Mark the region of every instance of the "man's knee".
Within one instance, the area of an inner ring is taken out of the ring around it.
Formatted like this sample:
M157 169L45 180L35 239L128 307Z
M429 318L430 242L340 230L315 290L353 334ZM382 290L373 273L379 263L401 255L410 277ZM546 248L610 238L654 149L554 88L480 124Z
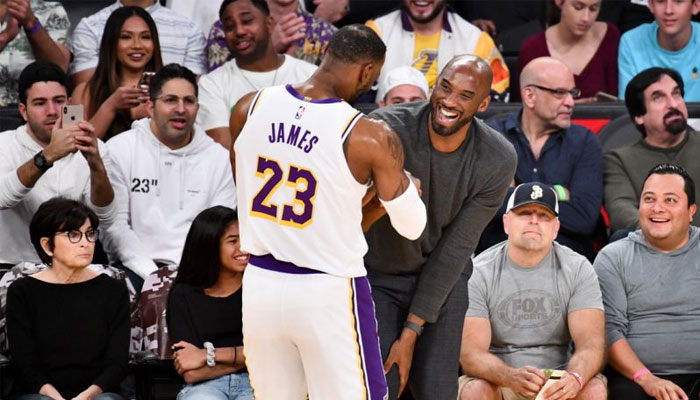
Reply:
M488 381L477 378L468 378L462 377L460 380L460 389L459 400L501 400L500 392L497 386Z
M607 385L603 380L596 376L591 379L584 387L580 394L575 398L578 400L607 400Z

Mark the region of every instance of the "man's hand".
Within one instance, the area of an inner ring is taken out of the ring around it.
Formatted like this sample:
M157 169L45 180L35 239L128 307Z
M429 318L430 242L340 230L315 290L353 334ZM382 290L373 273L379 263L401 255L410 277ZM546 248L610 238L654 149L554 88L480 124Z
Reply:
M522 394L527 397L535 397L547 381L547 377L540 369L530 366L525 366L521 368L512 370L506 385L516 392Z
M95 163L101 163L101 159L98 148L97 140L95 134L95 129L89 122L81 121L77 124L80 130L75 137L76 149L80 151L86 159L91 169L97 165Z
M295 13L289 13L280 18L275 24L272 34L272 41L275 48L278 53L287 53L294 50L296 41L306 38L306 25L303 17L300 16Z
M555 400L574 399L579 393L581 389L577 379L574 376L567 373L561 379L553 381L554 383L550 384L544 391L544 398L547 400Z
M64 128L62 126L62 121L58 119L53 128L50 141L43 151L44 156L49 164L52 164L56 161L68 155L77 151L77 145L76 136L82 133L82 131L79 124Z
M30 4L30 0L6 0L8 13L18 21L25 29L30 29L34 25L36 18L33 13Z
M173 345L174 348L179 348L174 355L174 364L178 374L182 375L187 371L197 369L206 366L206 349L201 349L185 341L181 341Z
M12 17L8 19L6 28L0 33L0 46L4 47L7 44L16 38L19 33L20 29L20 25L17 19Z
M397 398L401 395L407 383L409 376L412 363L413 353L417 339L417 334L410 329L404 328L399 338L392 345L388 357L384 364L384 371L386 375L389 372L393 364L396 364L399 376L399 392Z
M638 384L642 387L646 394L653 397L657 400L688 400L688 397L682 389L674 383L668 380L662 379L652 374L646 374L639 377L636 382Z
M148 94L147 89L135 86L132 87L120 86L106 101L115 112L121 109L129 109L137 106L148 99Z
M497 32L496 26L492 20L482 19L477 19L472 21L471 22L471 23L483 31L487 32L491 35L495 35Z
M316 17L324 19L330 23L334 23L342 19L348 11L349 0L314 0L313 2L317 7L314 13Z

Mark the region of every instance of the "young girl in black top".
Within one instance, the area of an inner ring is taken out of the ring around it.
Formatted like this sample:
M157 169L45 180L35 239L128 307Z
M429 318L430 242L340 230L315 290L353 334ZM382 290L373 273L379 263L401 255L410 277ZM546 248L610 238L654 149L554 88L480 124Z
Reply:
M203 211L195 218L187 236L180 265L168 299L167 319L170 337L176 350L174 358L175 367L187 384L178 395L178 400L197 399L252 400L253 396L245 366L242 342L241 293L242 274L248 262L249 255L240 250L238 224L236 212L227 207L217 206Z

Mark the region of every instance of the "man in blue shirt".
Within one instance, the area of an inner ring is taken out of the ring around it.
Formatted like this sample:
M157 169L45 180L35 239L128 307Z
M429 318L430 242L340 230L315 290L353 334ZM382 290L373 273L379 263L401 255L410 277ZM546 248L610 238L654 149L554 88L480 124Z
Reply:
M700 101L700 58L697 53L700 49L700 24L691 21L692 16L700 12L700 0L649 0L648 6L655 18L654 22L641 25L625 33L621 39L618 56L619 82L619 97L623 98L627 84L632 78L640 72L651 67L663 67L675 69L679 72L685 84L685 101Z
M509 196L516 185L527 182L538 181L553 186L559 198L561 227L556 241L593 260L592 238L598 219L603 197L602 176L602 150L595 135L585 127L570 124L575 99L581 92L575 88L573 74L562 62L550 57L536 58L525 66L521 75L521 92L523 107L520 112L496 116L486 123L500 132L514 145L518 158L517 170L507 196ZM505 208L505 203L501 208L482 235L478 250L483 250L507 238L503 231L502 218Z

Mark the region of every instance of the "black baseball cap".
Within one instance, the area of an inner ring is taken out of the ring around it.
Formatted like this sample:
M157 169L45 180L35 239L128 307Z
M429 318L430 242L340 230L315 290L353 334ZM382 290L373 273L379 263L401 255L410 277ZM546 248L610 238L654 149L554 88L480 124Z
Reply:
M558 201L557 196L554 190L551 186L538 182L529 182L518 185L513 192L510 197L507 204L506 213L514 209L527 204L538 204L545 207L558 216Z

